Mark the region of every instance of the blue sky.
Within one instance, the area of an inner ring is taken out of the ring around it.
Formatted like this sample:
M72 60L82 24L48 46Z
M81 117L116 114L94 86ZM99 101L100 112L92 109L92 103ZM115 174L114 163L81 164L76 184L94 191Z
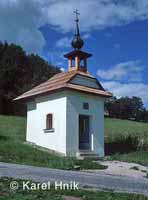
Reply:
M80 25L81 35L85 42L83 50L93 54L93 55L88 62L88 69L90 73L97 77L106 89L112 92L119 97L122 96L140 96L143 100L146 106L148 106L148 0L117 0L59 0L0 0L0 40L3 41L5 40L19 44L29 53L37 53L44 58L53 64L60 66L63 70L67 71L67 63L63 56L64 53L72 50L70 43L73 36L75 25L73 11L76 7L80 12Z

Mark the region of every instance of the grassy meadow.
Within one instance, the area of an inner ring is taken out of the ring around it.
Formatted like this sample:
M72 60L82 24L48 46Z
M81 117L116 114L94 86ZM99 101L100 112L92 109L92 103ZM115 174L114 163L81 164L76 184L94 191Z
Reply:
M105 141L108 142L113 142L121 140L125 140L130 137L134 139L135 137L138 141L139 139L139 147L142 146L142 148L145 147L147 148L148 146L148 123L138 122L128 120L114 119L110 118L106 118L105 121Z
M25 164L55 168L66 169L74 169L74 165L79 165L81 169L101 169L106 167L97 164L91 161L83 160L85 161L79 161L74 158L65 158L52 154L47 153L49 152L42 151L24 143L25 139L26 125L26 119L22 117L6 116L0 116L0 161L8 162ZM105 121L105 143L106 143L105 147L107 158L111 160L116 159L131 162L135 162L143 164L148 166L148 151L146 151L148 148L148 123L144 123L134 122L126 120L112 119L107 118Z
M61 157L57 155L53 154L49 154L49 152L43 151L29 145L25 143L26 125L26 119L22 117L6 116L0 116L0 161L7 162L26 164L30 165L41 166L52 168L57 168L62 169L71 170L75 168L75 166L80 166L80 169L105 169L106 167L107 166L99 165L91 161L84 160L76 160L75 158L71 158Z
M109 160L118 160L122 161L133 162L141 164L146 165L148 166L148 123L137 122L126 120L114 119L108 118L106 119L105 120L105 146L106 154Z

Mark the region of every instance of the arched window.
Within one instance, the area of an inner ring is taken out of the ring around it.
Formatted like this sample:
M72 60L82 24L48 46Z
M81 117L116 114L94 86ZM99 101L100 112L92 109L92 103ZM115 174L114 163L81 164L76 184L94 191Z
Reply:
M50 112L50 114L47 114L46 119L46 129L53 129L53 116Z

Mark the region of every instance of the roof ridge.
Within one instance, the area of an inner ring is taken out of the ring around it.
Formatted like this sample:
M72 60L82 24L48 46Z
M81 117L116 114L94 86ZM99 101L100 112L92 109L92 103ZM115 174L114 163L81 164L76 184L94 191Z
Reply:
M107 96L109 96L107 92L100 92L100 90L95 90L91 88L82 86L82 87L74 85L75 84L70 84L70 82L75 76L79 75L84 77L93 78L96 80L98 79L92 76L88 73L80 72L81 71L72 70L74 71L66 72L62 72L55 75L51 78L37 86L36 86L30 90L17 97L15 100L22 99L38 95L39 94L44 94L48 92L56 90L62 88L69 88L79 90L85 90L86 93L87 88L88 89L89 94L91 90L92 93L98 93Z

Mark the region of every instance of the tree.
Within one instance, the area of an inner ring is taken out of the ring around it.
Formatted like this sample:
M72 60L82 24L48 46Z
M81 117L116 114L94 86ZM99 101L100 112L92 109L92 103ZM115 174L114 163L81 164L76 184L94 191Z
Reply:
M118 99L115 97L112 98L106 102L105 106L108 112L110 117L120 118L125 119L132 119L130 118L140 121L138 120L142 119L142 114L144 110L142 99L139 97L131 97L133 98L126 97L122 97Z
M19 102L16 107L14 103L11 101L17 96L37 85L47 80L52 76L55 74L60 72L59 68L52 65L43 60L42 58L37 55L31 54L32 55L27 55L23 49L21 47L14 44L10 44L10 45L5 42L4 44L0 42L0 113L3 114L16 114L16 108L18 109L17 114L24 113L24 107L18 106Z
M107 100L106 99L105 106L105 111L108 112L109 116L111 117L115 117L116 116L116 112L115 103L117 99L114 95L113 97L112 97Z
M142 117L143 117L143 122L147 122L148 124L148 110L144 109Z

